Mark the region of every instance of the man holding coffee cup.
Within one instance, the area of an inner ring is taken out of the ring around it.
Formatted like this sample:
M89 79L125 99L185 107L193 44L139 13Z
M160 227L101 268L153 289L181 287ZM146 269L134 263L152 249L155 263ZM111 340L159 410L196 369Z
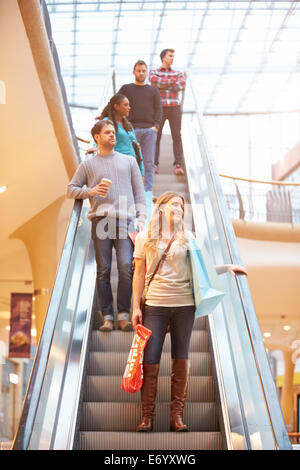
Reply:
M100 331L112 331L114 327L113 299L110 278L112 255L112 248L115 247L119 275L117 295L118 321L118 328L124 331L133 329L129 320L129 314L131 307L133 245L127 233L134 231L134 222L137 217L138 231L143 229L147 214L144 187L140 171L135 158L128 155L124 155L114 151L115 139L115 129L113 123L108 120L98 120L90 132L98 145L98 154L80 164L68 186L67 196L76 199L84 199L89 198L91 206L88 216L92 223L92 236L94 244L97 267L97 289L100 306L105 323L100 327Z

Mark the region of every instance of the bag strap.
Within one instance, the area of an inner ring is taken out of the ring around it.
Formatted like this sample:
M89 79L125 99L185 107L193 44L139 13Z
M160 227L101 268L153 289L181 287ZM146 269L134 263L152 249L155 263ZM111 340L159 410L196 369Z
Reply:
M148 291L150 284L156 274L166 258L169 250L171 246L175 239L175 237L172 237L167 246L160 260L156 266L148 283L146 291Z
M141 158L139 142L136 140L132 140L131 143L133 147L134 151L136 155L136 159L139 166L140 167L142 162L142 158ZM129 135L129 131L125 129L128 135ZM132 130L134 130L133 126L132 125Z

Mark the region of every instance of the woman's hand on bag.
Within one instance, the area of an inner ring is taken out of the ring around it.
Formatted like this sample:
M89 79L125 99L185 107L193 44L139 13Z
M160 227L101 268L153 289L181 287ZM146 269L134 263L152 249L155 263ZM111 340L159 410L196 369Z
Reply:
M131 320L132 324L134 328L138 325L136 324L142 324L142 313L140 309L138 308L137 308L133 310L133 312Z
M248 275L248 273L244 267L240 265L236 265L228 264L227 267L227 272L234 276L239 275Z

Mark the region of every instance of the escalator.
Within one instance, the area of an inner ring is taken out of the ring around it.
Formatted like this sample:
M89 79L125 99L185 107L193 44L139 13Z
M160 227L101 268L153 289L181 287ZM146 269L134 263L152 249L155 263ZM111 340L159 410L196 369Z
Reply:
M93 329L88 355L87 374L85 379L79 431L75 445L77 449L85 450L98 449L116 449L120 450L139 449L223 449L224 444L220 428L218 410L214 385L212 362L208 341L208 333L206 329L206 318L195 320L194 330L192 334L190 350L190 379L185 411L185 419L189 426L190 433L169 433L171 376L170 335L167 335L162 355L159 379L154 432L149 434L134 432L141 419L140 393L130 394L121 390L120 385L134 333L115 331L111 333L102 333ZM172 141L170 136L164 136L162 143L160 174L155 176L153 192L156 197L167 189L176 191L185 196L186 201L189 202L188 190L186 178L170 174L172 167ZM112 284L116 292L116 267L114 263L112 274Z
M191 432L178 434L169 432L170 372L170 338L167 334L162 356L154 433L144 434L134 432L141 416L140 395L122 392L120 386L133 336L132 332L114 331L110 333L99 333L100 320L94 291L96 272L92 242L90 236L90 223L86 217L88 209L86 202L76 201L70 222L53 292L26 396L18 430L14 442L13 449L151 449L223 449L244 450L267 449L291 449L263 342L246 279L221 275L226 297L213 313L195 321L190 350L191 372L184 418ZM154 196L171 189L185 195L188 205L186 225L204 242L215 264L241 264L232 225L226 208L216 170L208 149L200 114L197 109L197 97L193 94L192 77L189 77L189 89L192 94L194 109L183 115L183 141L185 157L186 176L176 177L171 174L172 164L171 140L167 135L163 137L160 174L155 177ZM112 269L112 285L116 292L116 267L115 262Z

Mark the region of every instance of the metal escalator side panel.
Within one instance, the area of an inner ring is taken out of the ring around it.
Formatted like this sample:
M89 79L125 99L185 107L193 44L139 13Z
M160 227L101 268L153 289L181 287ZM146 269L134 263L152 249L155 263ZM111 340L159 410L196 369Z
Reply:
M238 340L245 357L244 362L240 360L240 356L236 351L235 356L238 369L238 377L244 403L245 416L248 428L250 449L273 448L272 441L275 449L292 449L281 410L278 396L268 360L247 280L244 276L238 277L234 280L231 276L227 276L226 283L230 297L235 299L232 303L236 312L236 332L231 326L231 320L227 322L231 342L233 347ZM242 264L234 231L223 195L221 186L216 168L212 158L209 153L208 146L203 127L198 138L201 150L208 157L203 159L205 171L208 176L207 186L211 201L214 197L218 203L214 211L215 220L219 219L221 229L218 233L219 238L223 237L227 246L225 263ZM248 368L248 386L243 383L242 376L244 367ZM252 404L250 408L246 398L250 394L252 388ZM251 361L248 360L245 350L246 348ZM266 424L269 420L269 432ZM210 242L215 238L210 237ZM262 431L258 430L260 426Z
M70 264L82 208L82 201L77 200L74 205L69 224L61 257L57 272L55 281L47 312L36 355L28 385L25 397L17 431L12 445L13 450L23 450L27 449L30 439L34 421L35 419L41 392L44 380L44 375L57 319L57 314L65 284L66 277Z
M231 363L231 373L235 379L234 386L230 386L228 364L222 364L222 379L224 384L225 398L232 400L234 393L236 397L236 404L227 409L230 422L236 419L236 412L240 415L241 426L247 449L291 449L282 415L261 335L246 279L234 279L223 275L224 288L228 295L214 313L213 318L216 324L216 344L219 349L219 359L223 361L224 348L227 349ZM208 152L208 147L205 140L204 130L199 121L199 117L196 112L194 122L190 116L185 115L183 121L183 136L188 180L195 224L196 234L204 238L216 265L230 263L241 264L232 224L227 211L215 166Z
M88 243L86 260L82 276L79 295L76 307L76 315L72 326L73 330L69 348L68 357L65 367L64 379L60 397L60 403L55 426L55 433L52 439L51 449L58 450L69 450L73 448L76 430L79 415L80 397L82 392L84 371L86 364L89 340L92 326L93 302L95 281L96 277L96 268L94 252L92 240Z
M247 327L251 341L256 366L259 371L259 376L264 394L265 405L271 421L277 448L279 450L292 450L292 446L288 434L282 412L276 387L271 371L269 362L261 334L259 325L246 279L237 279L238 288L240 292L241 298L245 300L244 306Z
M240 399L238 390L236 386L235 370L232 363L230 345L228 341L224 319L222 314L216 315L214 312L214 317L209 315L209 323L211 339L211 345L214 358L215 372L215 377L224 430L224 438L227 449L236 450L246 450L249 446L246 439L245 423L243 421L243 413L240 406ZM201 184L201 179L205 178L204 170L202 164L197 138L195 131L191 126L190 116L184 115L182 136L185 158L185 163L191 203L191 209L192 210L196 236L206 238L210 235L204 231L207 224L207 215L205 211L205 205L204 198L208 198L208 194L204 192ZM219 350L219 344L223 346Z
M89 326L91 301L93 294L95 282L95 272L93 256L90 240L90 223L86 217L88 208L84 206L78 227L68 271L65 278L64 287L56 314L55 326L49 351L35 417L32 427L30 438L27 449L52 449L56 440L59 436L59 448L67 448L72 438L73 421L76 420L76 405L81 386L80 376L84 357L85 340ZM69 412L67 416L63 413L67 406ZM68 396L68 405L66 405L66 392ZM63 414L65 418L62 427L62 418ZM62 443L62 436L64 436L64 443Z
M237 391L233 388L232 393L226 397L226 390L228 386L225 381L227 380L229 384L234 383L234 372L230 365L230 352L228 348L223 348L221 357L217 342L220 341L220 333L217 335L216 331L221 332L226 335L225 325L220 326L219 322L223 320L220 315L216 320L212 314L208 314L208 328L214 373L215 387L221 416L220 425L227 450L247 450L247 445L241 411L239 410ZM226 343L226 338L222 337L221 342ZM228 372L223 373L225 367ZM234 414L231 410L235 410Z

